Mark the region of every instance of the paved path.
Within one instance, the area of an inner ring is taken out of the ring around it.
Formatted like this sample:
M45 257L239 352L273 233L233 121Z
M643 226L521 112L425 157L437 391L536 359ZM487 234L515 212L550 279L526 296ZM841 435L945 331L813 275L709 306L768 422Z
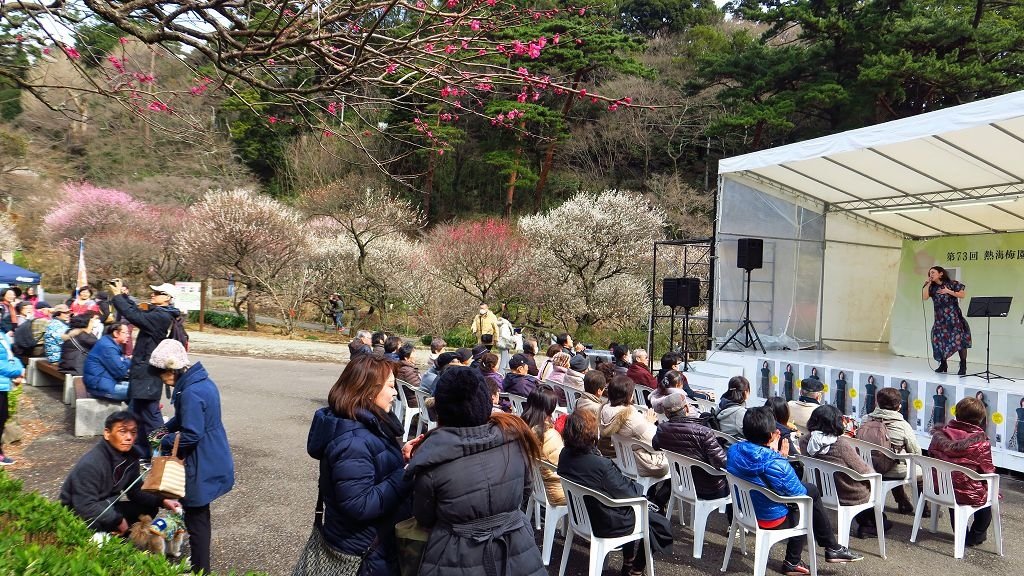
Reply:
M213 505L215 570L261 570L273 575L288 575L310 529L315 498L317 466L304 450L311 414L325 403L326 395L340 372L340 364L198 355L222 391L225 423L235 458L237 474L236 488ZM908 543L912 517L889 513L896 524L887 536L889 560L878 559L875 540L853 540L853 547L866 554L865 561L849 565L829 565L819 556L820 573L853 576L1019 574L1024 570L1019 550L1024 543L1024 487L1019 480L1003 476L1005 555L1002 559L991 552L991 540L983 549L970 549L963 561L952 560L952 540L944 517L938 534L922 533L916 546ZM9 469L14 476L24 479L27 487L55 498L62 478L68 468L95 440L72 439L69 411L59 404L56 389L29 389L33 407L30 416L52 423L50 433L18 451L19 464ZM702 560L691 559L692 531L676 526L676 554L655 559L658 576L718 575L726 538L723 518L713 515ZM582 575L586 570L586 550L577 542L567 574ZM735 555L730 567L730 574L751 574L753 557ZM622 558L615 552L607 561L605 575L615 575ZM556 574L562 539L557 537L551 574ZM780 559L783 547L776 547L773 558Z

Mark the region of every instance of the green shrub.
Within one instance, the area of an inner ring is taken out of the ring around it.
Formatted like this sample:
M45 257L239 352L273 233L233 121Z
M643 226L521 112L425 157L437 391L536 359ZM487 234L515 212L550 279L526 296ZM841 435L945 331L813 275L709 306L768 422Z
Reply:
M8 418L12 419L17 414L20 398L23 392L24 385L20 386L12 387L8 395Z
M247 319L243 316L232 313L227 313L212 311L206 311L204 315L204 322L213 326L226 329L243 329L247 327ZM189 321L195 323L199 322L199 312L195 310L189 312L188 317Z
M477 339L475 335L469 328L463 327L456 327L446 332L443 338L447 343L449 347L459 348L466 347L471 347L475 346Z
M426 334L420 337L420 341L422 345L429 346L431 342L433 339L433 335L429 334Z
M98 575L123 576L143 574L150 576L179 576L187 572L181 564L172 564L162 557L137 550L130 543L114 537L100 547L91 540L93 533L84 522L59 503L51 501L36 493L23 493L21 482L11 479L0 469L0 568L0 574L77 575L93 574Z

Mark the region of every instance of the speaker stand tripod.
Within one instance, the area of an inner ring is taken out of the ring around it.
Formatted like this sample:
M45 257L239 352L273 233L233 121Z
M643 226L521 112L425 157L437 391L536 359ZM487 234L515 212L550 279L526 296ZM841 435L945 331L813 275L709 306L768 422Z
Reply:
M735 341L746 349L760 347L762 353L766 354L766 350L761 341L754 325L750 318L750 295L751 281L750 279L751 269L745 269L745 283L746 283L744 316L742 322L728 339L720 345L719 350L723 350L730 342ZM742 341L738 340L741 333L744 335Z
M689 323L691 307L686 306L684 309L684 326L682 330L681 345L681 352L683 360L682 372L688 372L690 369L688 358L688 347ZM671 306L670 337L669 350L674 349L674 338L676 306Z

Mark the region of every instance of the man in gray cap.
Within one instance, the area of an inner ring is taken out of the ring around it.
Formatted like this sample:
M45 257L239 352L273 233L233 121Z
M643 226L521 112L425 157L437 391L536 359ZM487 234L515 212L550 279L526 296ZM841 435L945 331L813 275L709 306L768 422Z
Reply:
M806 426L811 414L821 403L824 387L823 383L817 377L809 377L801 381L800 395L799 399L788 403L790 412L790 422L802 431L806 431Z
M170 336L171 326L182 313L171 304L177 293L177 287L168 283L149 286L152 290L148 307L143 310L132 301L120 279L115 279L111 284L114 295L111 301L122 317L140 330L135 343L129 375L129 387L128 396L131 410L138 424L137 444L147 460L151 455L148 435L165 424L160 409L160 396L164 386L159 370L149 365L150 356L158 343Z

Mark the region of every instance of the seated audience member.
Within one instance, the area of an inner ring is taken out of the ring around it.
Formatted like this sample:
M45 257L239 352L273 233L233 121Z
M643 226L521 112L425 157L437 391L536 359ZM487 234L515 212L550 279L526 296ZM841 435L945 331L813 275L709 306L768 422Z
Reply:
M432 395L434 394L437 379L447 366L449 366L456 358L455 352L442 352L432 366L423 376L420 382L420 386L427 390Z
M992 458L991 445L985 430L987 412L984 404L976 398L969 396L959 401L955 408L955 419L944 425L933 427L929 451L931 457L971 469L979 473L986 474L995 472ZM988 500L988 483L974 480L962 474L952 473L953 487L956 503L960 505L981 506ZM988 528L992 519L992 508L988 507L974 512L973 521L967 532L966 546L977 546L986 541ZM950 509L950 519L952 525L953 515Z
M453 362L463 366L470 366L474 359L474 355L471 349L467 348L460 348L454 351L455 355Z
M402 380L413 386L418 386L422 383L418 368L411 357L415 349L414 345L410 342L404 343L398 348L397 353L398 363L394 370L395 378Z
M601 437L609 439L614 433L630 440L636 440L650 444L656 431L655 422L656 416L653 410L646 410L643 415L633 407L635 382L625 376L618 376L610 382L607 391L608 403L601 407L600 413ZM668 466L663 454L659 452L651 452L639 447L634 447L639 476L659 478L668 472Z
M583 390L583 380L589 368L589 360L585 353L581 352L573 356L570 360L568 369L566 371L562 384L578 390Z
M830 519L821 501L820 493L815 486L801 482L784 455L769 448L777 443L779 434L774 415L770 408L764 406L747 410L743 417L743 435L747 441L736 443L729 447L727 458L727 471L746 481L769 489L781 496L810 496L812 500L812 525L816 543L824 547L826 561L830 563L851 562L861 560L862 556L838 544ZM759 526L764 529L781 529L793 527L800 521L798 509L768 500L763 494L752 490L751 498ZM788 538L781 573L789 575L802 575L811 573L801 558L806 536Z
M88 286L83 286L78 289L77 295L69 304L72 315L79 315L90 312L100 313L99 305L92 298L92 289Z
M625 375L632 363L632 359L628 347L620 344L614 344L611 348L612 358L612 362L614 369L616 375Z
M64 340L61 346L61 355L58 367L61 372L78 376L83 375L85 361L86 357L98 340L92 332L99 323L96 313L90 311L79 315L73 316L69 323L69 329L64 336Z
M367 354L372 353L371 342L371 332L364 330L357 331L356 337L349 342L348 346L350 353L350 359L362 354Z
M14 305L15 313L15 319L16 317L15 325L19 326L26 322L28 322L35 318L35 307L33 303L28 301L23 300Z
M538 345L535 338L526 338L523 343L523 355L527 358L528 366L528 374L535 377L539 377L539 371L535 357L538 349Z
M122 321L106 326L104 335L91 350L85 360L83 378L86 388L91 395L115 400L126 401L128 392L128 376L131 359L124 355L123 348L129 337L129 329Z
M727 392L723 396L719 404L720 409L716 415L720 424L720 430L725 433L743 439L743 419L747 409L745 403L750 394L749 382L742 376L735 376L730 379Z
M402 346L403 342L400 337L394 335L388 336L384 343L384 357L393 362L400 362L400 358L398 354L398 349Z
M665 413L663 406L665 400L671 395L676 395L680 396L684 399L684 406L688 406L685 402L687 398L684 388L685 376L681 372L673 371L669 371L658 383L658 387L650 396L651 407L656 413L663 414Z
M867 422L874 421L883 423L891 446L884 446L898 453L921 455L922 451L917 441L916 433L911 425L905 420L900 412L902 400L899 390L889 387L878 389L875 396L875 410L865 416L861 429L865 428ZM883 479L893 479L906 478L907 466L904 460L892 460L887 458L883 460L877 458L873 463L876 472L882 473ZM901 485L892 490L900 514L914 514L915 506L906 493L905 486ZM926 517L931 512L926 508ZM863 437L860 432L857 437Z
M47 327L51 320L48 315L49 308L41 308L48 313L41 316L34 317L29 321L22 322L14 331L13 350L16 356L28 358L45 356L44 339Z
M660 361L661 367L655 378L659 385L661 381L668 372L674 370L679 372L679 365L681 362L681 356L674 352L668 352L663 355Z
M93 530L124 534L141 515L156 516L159 507L180 511L181 506L178 501L143 492L141 482L135 482L139 475L139 459L142 455L133 448L138 429L134 416L129 411L119 411L108 416L104 425L103 438L76 463L62 484L59 501L88 523L92 523ZM127 501L119 501L119 495L127 488Z
M378 331L372 334L370 345L373 353L385 354L384 344L388 337L386 333Z
M614 377L625 374L619 372L612 361L604 361L599 358L595 368L596 370L601 372L605 377L605 382L610 382Z
M489 348L486 346L481 344L476 346L471 350L472 356L472 360L470 366L479 370L481 368L480 364L483 356L489 352Z
M641 385L651 389L657 388L657 383L648 365L648 356L646 350L642 349L638 349L633 352L633 363L627 368L626 375L638 385Z
M546 351L546 358L543 365L540 368L539 375L539 379L542 380L548 379L554 367L553 362L553 357L561 351L561 347L556 344L551 344Z
M542 384L533 390L527 400L526 406L521 417L536 435L541 445L541 450L543 459L557 466L561 452L564 446L561 436L555 427L553 416L555 410L558 405L558 395L550 386ZM565 505L565 498L558 475L551 471L541 467L541 474L544 480L546 494L549 501L554 505L560 506Z
M575 411L589 411L593 413L595 418L599 418L600 410L605 401L603 397L607 385L607 381L604 374L598 370L590 370L584 377L583 386L585 391L577 400Z
M539 385L539 381L535 377L528 375L527 360L523 354L514 354L509 362L509 370L505 375L502 385L504 392L528 398L535 388Z
M796 441L800 436L799 430L789 422L790 418L789 405L785 398L778 396L767 398L764 406L771 407L776 419L776 425L780 435L779 444L771 447L779 452L783 449L782 444L785 443L789 448L788 454L794 454L799 453L799 445Z
M655 449L671 451L700 461L722 470L726 468L726 454L713 432L700 418L687 415L687 403L684 395L674 394L664 398L662 406L668 419L659 423L652 444ZM716 499L728 496L728 486L724 476L712 476L698 468L692 468L696 492L701 499Z
M789 402L790 412L790 422L799 429L806 429L808 421L812 412L821 404L821 399L823 395L824 385L820 380L814 377L809 377L801 381L800 395L798 400Z
M560 384L564 382L565 375L566 375L569 368L571 357L567 354L563 352L557 352L551 359L551 369L547 374L546 379Z
M70 309L65 305L61 304L53 307L52 318L47 327L44 337L44 347L48 363L55 365L59 364L61 355L61 349L64 339L63 337L69 329L68 323L71 317Z
M447 342L441 338L432 338L430 345L430 351L429 360L432 366L437 359L439 355L443 352L445 347L447 347Z
M480 368L481 372L488 381L493 381L500 389L503 385L503 377L497 370L500 359L495 353L487 352L480 357Z
M511 405L506 402L502 402L500 397L501 391L500 385L489 379L487 379L487 385L491 397L492 407L492 413L496 413L500 412L505 413L511 413Z
M560 477L604 494L613 499L631 498L644 495L641 486L634 481L625 477L611 460L603 456L596 446L599 435L598 423L591 411L577 411L569 416L563 434L564 448L559 459L557 472ZM594 534L600 537L616 537L631 533L636 523L634 512L629 508L609 508L587 497L584 502L588 512ZM673 541L671 527L667 517L651 510L648 514L648 528L651 548L653 553L670 552ZM638 540L622 545L623 558L622 575L637 576L643 575L646 562L643 543Z
M837 407L830 405L822 405L815 409L807 423L808 433L803 435L799 442L801 452L811 457L852 469L861 474L874 473L873 469L861 458L852 444L844 435L842 414ZM844 474L836 474L834 480L840 504L853 505L866 503L870 496L870 483L856 481ZM865 510L856 516L858 524L857 535L862 538L866 535L874 535L876 529L873 510Z

